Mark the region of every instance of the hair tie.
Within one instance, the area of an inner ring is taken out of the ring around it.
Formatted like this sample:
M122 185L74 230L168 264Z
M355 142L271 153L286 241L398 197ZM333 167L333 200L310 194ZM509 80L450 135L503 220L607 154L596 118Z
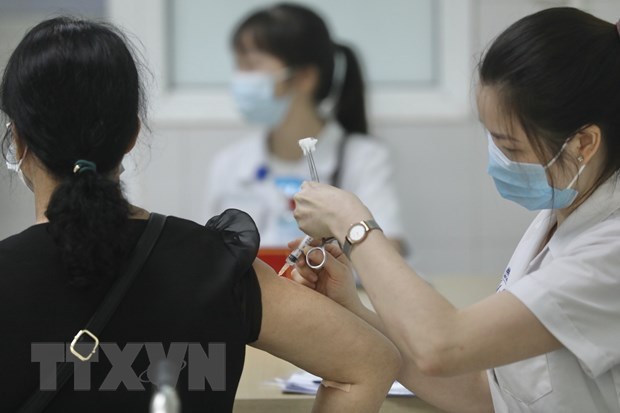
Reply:
M95 163L90 161L84 160L79 160L74 163L73 173L76 174L81 174L84 172L88 171L92 171L94 173L98 172L97 171Z

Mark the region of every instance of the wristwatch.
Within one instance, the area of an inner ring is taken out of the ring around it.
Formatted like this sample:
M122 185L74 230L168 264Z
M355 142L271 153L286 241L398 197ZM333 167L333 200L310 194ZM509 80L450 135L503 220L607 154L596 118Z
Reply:
M353 246L362 242L367 236L368 232L375 229L382 230L374 219L370 219L365 221L361 221L352 225L349 229L344 241L343 250L344 254L349 258Z

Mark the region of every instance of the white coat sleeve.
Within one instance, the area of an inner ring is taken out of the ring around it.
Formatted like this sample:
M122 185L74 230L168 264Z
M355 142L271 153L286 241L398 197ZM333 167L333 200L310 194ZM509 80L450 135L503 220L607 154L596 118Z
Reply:
M594 378L620 363L620 222L617 216L615 222L603 221L577 238L562 252L562 256L556 257L548 264L522 278L506 288L528 307L550 332L570 351L578 358L585 371Z

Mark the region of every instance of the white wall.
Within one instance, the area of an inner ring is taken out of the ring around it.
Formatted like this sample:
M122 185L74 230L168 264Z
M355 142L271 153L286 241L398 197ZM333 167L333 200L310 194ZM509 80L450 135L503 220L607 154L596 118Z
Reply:
M419 122L402 122L398 124L374 124L374 133L388 142L392 149L408 239L413 251L413 261L417 269L426 275L469 274L500 275L512 251L533 215L519 207L500 198L486 172L486 141L474 113L466 119L449 123ZM247 129L241 126L203 125L160 125L152 123L152 136L146 137L131 160L126 163L130 197L150 209L191 218L201 222L207 221L197 206L205 186L205 172L218 149L242 137ZM472 42L477 56L488 42L511 22L539 8L564 2L546 1L476 0L475 4ZM34 218L31 200L15 178L12 190L6 178L6 170L0 169L0 239L30 224ZM616 0L579 1L581 6L610 21L616 21L620 16L620 2ZM4 16L0 9L0 31L4 26Z

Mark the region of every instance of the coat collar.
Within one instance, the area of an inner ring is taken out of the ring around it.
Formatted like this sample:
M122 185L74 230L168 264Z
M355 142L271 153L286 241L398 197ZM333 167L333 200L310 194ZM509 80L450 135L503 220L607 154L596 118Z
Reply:
M578 234L604 220L620 209L620 174L616 173L598 188L587 200L568 216L564 222L560 225L549 242L548 247L555 256L562 251ZM555 215L553 219L555 222Z

